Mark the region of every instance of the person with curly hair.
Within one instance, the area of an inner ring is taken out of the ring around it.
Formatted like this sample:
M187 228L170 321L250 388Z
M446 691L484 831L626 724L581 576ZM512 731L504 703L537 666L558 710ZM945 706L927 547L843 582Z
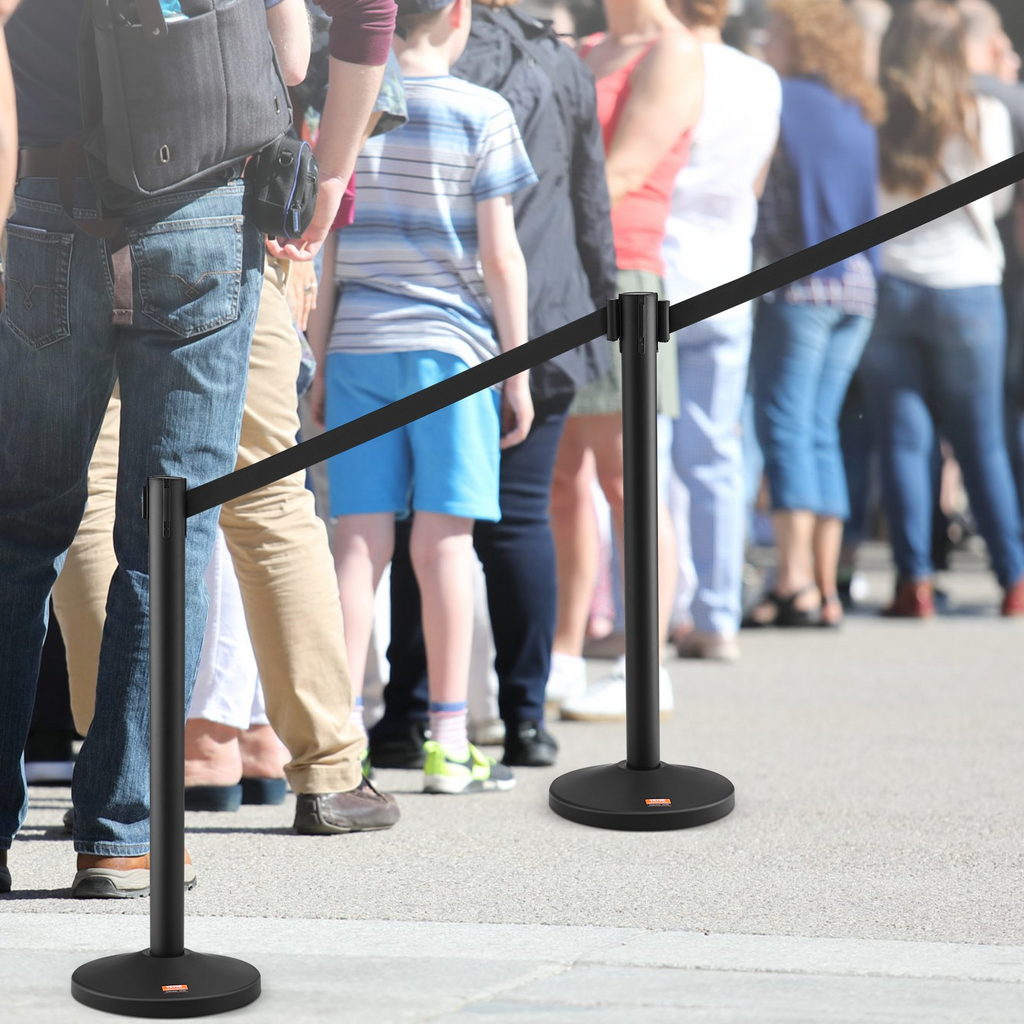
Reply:
M1024 617L1024 541L1003 426L1006 320L1000 289L1005 253L995 223L1013 201L1011 188L890 241L884 246L877 322L862 361L869 413L881 456L885 508L898 576L894 600L884 614L924 619L934 613L931 549L934 470L940 435L953 444L973 510L1003 592L1002 615ZM881 82L888 104L888 118L879 130L882 210L889 211L1009 157L1013 152L1010 117L1002 103L975 92L966 58L962 15L955 6L936 0L917 0L897 13L881 50Z
M757 312L752 356L755 421L770 491L778 561L774 586L747 615L747 626L838 626L842 617L836 577L844 524L849 504L837 424L844 397L870 331L875 304L875 255L865 254L846 260L765 297ZM761 258L773 261L845 231L876 216L877 140L874 125L881 120L884 100L865 72L863 33L849 8L840 0L773 0L764 56L782 78L783 95L780 140L761 205L757 244Z

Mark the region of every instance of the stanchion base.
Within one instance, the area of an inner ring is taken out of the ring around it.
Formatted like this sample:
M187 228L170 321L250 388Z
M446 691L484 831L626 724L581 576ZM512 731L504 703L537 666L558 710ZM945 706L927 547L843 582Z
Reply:
M188 950L180 957L154 957L146 950L103 958L82 965L73 973L71 987L73 998L86 1005L107 1012L153 1018L185 1018L219 1013L235 1009L254 1001L260 994L260 973L245 961L219 955L198 953Z
M580 769L561 776L552 783L549 790L549 807L560 816L585 825L619 830L648 831L681 829L706 824L728 815L735 806L734 786L727 778L705 769L661 763L657 768L645 771L629 769L623 762Z

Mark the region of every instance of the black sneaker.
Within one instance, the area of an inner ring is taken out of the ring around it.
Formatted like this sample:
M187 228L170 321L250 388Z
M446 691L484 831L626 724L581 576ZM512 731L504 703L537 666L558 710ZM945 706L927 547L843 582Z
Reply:
M507 725L505 747L502 763L506 765L534 767L545 767L555 764L559 746L553 736L538 721L524 721Z
M410 725L404 733L381 737L369 736L369 759L374 768L389 768L419 770L424 767L425 759L424 744L430 735L425 724L416 722Z
M390 828L399 820L400 812L393 796L379 792L368 779L362 778L359 786L353 791L322 794L298 794L294 822L296 832L309 835L340 834Z
M30 732L25 745L25 776L28 785L68 785L72 779L75 758L72 734L57 730L35 730Z

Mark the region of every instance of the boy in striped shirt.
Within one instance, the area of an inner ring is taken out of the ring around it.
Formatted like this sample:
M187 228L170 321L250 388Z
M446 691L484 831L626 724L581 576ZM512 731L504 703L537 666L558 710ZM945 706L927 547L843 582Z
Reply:
M330 336L323 384L328 428L340 425L527 341L527 289L525 265L515 232L511 195L537 182L508 103L498 94L450 76L450 68L465 47L470 25L470 0L399 0L399 35L394 44L403 72L409 120L401 129L369 141L357 163L358 195L354 224L342 233L335 274L342 291ZM362 683L371 633L375 589L392 555L395 516L414 512L411 554L421 591L430 688L430 741L426 747L424 791L458 793L509 789L515 784L511 772L467 743L466 708L473 619L473 521L499 519L498 492L499 449L517 444L528 435L533 416L527 373L508 380L501 393L479 394L338 457L329 464L332 515L338 516L335 554L354 686Z

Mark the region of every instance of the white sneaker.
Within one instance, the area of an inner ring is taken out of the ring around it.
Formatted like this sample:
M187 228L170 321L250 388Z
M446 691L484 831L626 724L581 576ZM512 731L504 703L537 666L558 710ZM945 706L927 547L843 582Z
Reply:
M703 659L727 662L735 662L741 654L736 637L694 630L681 637L676 643L676 649L680 658Z
M468 734L469 742L477 746L497 746L505 743L505 726L503 721L498 719L487 720L468 723Z
M550 667L545 693L545 705L557 708L566 701L578 699L587 689L586 665L584 658L556 652L552 652Z
M626 719L626 694L625 657L618 659L612 671L589 686L583 694L571 701L564 702L561 707L561 718L580 721L620 721ZM661 666L659 674L659 690L660 716L662 720L668 719L674 709L674 697L670 678L666 669Z

